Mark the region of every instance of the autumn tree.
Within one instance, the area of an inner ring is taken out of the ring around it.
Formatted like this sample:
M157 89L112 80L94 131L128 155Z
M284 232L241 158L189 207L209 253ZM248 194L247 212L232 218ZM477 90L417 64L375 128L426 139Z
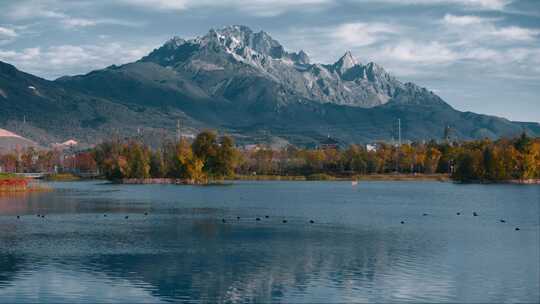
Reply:
M194 155L204 163L204 171L214 175L216 166L216 159L218 152L217 134L214 131L206 130L197 135L192 145Z
M235 147L233 138L229 136L223 136L220 141L220 145L217 149L213 171L213 174L217 177L229 177L234 175L237 166L239 162L239 154Z
M442 153L437 149L433 147L428 147L426 152L425 155L424 168L424 172L428 174L432 174L435 173L440 161Z

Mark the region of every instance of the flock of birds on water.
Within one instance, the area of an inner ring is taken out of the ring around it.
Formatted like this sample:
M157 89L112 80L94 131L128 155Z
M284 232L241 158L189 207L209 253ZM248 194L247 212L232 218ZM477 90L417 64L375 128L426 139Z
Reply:
M37 217L44 218L45 218L45 214L37 214ZM479 215L478 214L475 210L472 214L475 218ZM258 222L261 221L261 217L256 217L254 220ZM227 219L226 218L222 218L221 222L223 223L227 223ZM500 218L499 222L502 223L506 223L506 220ZM308 221L310 224L314 224L316 222L312 219ZM241 216L237 216L236 218L237 222L241 220ZM282 223L286 224L288 222L285 218L284 220L283 218ZM269 219L270 215L265 215L264 217L265 219ZM519 231L520 229L519 227L515 227L514 231ZM19 219L22 217L18 214L15 218ZM129 215L125 215L124 219L129 219ZM403 219L400 223L402 225L406 223ZM426 213L423 213L422 216L427 216L430 214ZM144 212L144 216L148 216L148 212ZM459 216L461 215L461 212L457 212L456 215ZM103 217L107 217L107 214L104 214Z

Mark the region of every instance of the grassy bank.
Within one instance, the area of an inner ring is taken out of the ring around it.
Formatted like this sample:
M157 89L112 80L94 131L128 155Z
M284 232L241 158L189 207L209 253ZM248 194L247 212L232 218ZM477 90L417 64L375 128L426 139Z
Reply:
M70 173L60 173L56 174L47 175L44 180L51 181L58 181L62 182L73 181L77 181L81 180L81 178L77 176Z

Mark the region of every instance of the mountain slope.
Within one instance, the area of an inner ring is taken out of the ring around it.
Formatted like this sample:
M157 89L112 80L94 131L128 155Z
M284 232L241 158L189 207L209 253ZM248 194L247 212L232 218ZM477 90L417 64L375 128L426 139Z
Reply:
M14 125L11 129L33 139L54 138L55 142L69 137L91 143L114 134L131 136L141 129L148 138L155 140L173 136L178 120L181 120L183 129L193 131L205 128L215 128L234 135L242 143L259 142L275 136L296 144L313 144L330 134L345 143L390 140L396 136L396 120L401 118L403 138L414 140L441 138L447 125L453 129L453 137L461 139L488 137L513 136L525 130L534 135L540 135L540 125L536 123L519 123L500 118L455 110L434 93L411 83L402 83L375 63L362 64L348 52L333 64L313 64L305 52L288 52L265 32L256 33L243 26L230 26L217 30L212 30L205 36L187 40L175 37L138 61L120 66L112 66L83 75L59 78L55 81L47 81L19 71L7 64L0 64L0 106L7 110L0 112L0 123ZM23 116L27 117L27 124L20 123Z
M38 147L38 144L32 141L21 136L6 130L0 128L0 153L10 152L14 150L27 148L30 147Z
M174 110L165 112L146 107L138 107L128 106L102 98L69 89L58 82L49 81L17 70L14 66L0 62L0 109L0 125L14 131L43 145L47 145L53 142L61 142L71 138L75 138L84 143L92 143L114 134L121 136L132 134L136 128L144 126L150 129L174 126L177 118L184 117L181 112Z

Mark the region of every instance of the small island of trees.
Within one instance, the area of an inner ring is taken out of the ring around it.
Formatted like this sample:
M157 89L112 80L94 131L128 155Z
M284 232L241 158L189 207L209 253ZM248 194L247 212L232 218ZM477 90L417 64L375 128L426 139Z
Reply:
M177 142L164 143L159 149L153 150L149 147L137 141L129 141L124 143L113 141L100 144L92 151L98 168L108 180L129 180L162 179L166 178L184 183L195 184L205 184L211 179L215 180L233 176L241 160L239 152L235 147L233 139L227 135L218 139L216 133L211 131L202 131L191 144L184 137Z

